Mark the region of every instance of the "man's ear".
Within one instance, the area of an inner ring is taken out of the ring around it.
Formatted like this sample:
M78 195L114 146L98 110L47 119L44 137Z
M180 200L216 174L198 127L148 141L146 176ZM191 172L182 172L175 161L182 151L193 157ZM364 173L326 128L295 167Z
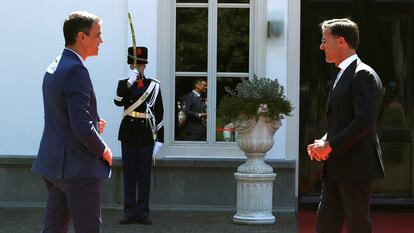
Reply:
M344 48L349 47L348 44L344 38L345 37L339 37L338 39L338 43L340 48Z
M84 32L78 32L77 35L77 41L80 41L78 42L83 41L84 41L84 40L86 36Z

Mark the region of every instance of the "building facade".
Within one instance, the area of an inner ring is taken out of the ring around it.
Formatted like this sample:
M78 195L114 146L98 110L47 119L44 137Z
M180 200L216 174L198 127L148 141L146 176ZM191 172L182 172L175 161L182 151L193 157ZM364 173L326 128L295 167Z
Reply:
M285 118L275 135L275 144L265 157L277 173L273 195L273 210L278 211L296 211L299 201L314 200L319 190L321 165L307 160L305 148L307 143L322 134L325 124L321 103L326 95L323 85L329 76L330 68L319 53L320 33L318 23L329 17L351 17L361 22L361 58L378 70L386 85L394 81L399 85L399 95L405 125L383 125L383 142L386 164L390 177L376 184L377 194L404 196L407 200L413 197L412 121L413 55L413 1L343 0L339 1L277 0L128 0L117 1L105 0L59 2L50 0L31 2L16 1L8 2L2 0L1 14L4 19L0 24L2 35L0 43L3 59L0 71L0 97L2 113L0 117L0 175L2 184L0 190L0 204L43 204L45 197L45 190L40 177L32 175L29 170L38 147L43 127L43 112L41 88L43 73L50 62L62 51L64 44L62 29L64 19L72 11L85 10L103 18L103 40L99 56L90 58L86 62L96 91L99 113L108 123L104 138L118 159L121 155L117 134L122 112L113 103L118 79L127 77L126 48L132 45L127 16L128 11L133 17L138 46L147 46L149 53L146 75L160 80L164 104L165 145L155 166L152 204L161 208L199 209L234 209L236 204L236 184L233 174L246 157L234 141L234 134L216 111L217 105L224 93L225 86L234 87L242 78L265 77L278 80L285 88L286 95L292 102L294 109L292 116ZM203 123L206 130L205 141L188 140L178 119L183 96L192 89L191 82L200 78L208 82L207 92L203 96L206 106L207 120ZM103 200L106 205L119 205L122 201L121 166L117 159L111 180L105 182ZM394 120L383 117L387 124Z

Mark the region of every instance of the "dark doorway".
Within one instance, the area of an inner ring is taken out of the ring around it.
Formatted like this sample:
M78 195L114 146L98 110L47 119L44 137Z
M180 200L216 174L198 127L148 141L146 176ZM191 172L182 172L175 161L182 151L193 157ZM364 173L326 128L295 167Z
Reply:
M325 134L326 124L325 106L327 93L327 82L334 66L325 63L323 52L319 50L321 35L319 25L324 19L348 17L358 23L360 28L360 46L357 52L360 59L374 68L378 73L387 92L385 96L379 121L379 133L385 166L386 179L375 182L373 192L374 198L385 200L408 199L414 199L413 148L414 102L414 76L413 72L414 62L414 0L301 0L301 58L300 103L300 126L299 191L300 201L317 200L321 187L321 179L322 163L310 161L307 156L306 145Z

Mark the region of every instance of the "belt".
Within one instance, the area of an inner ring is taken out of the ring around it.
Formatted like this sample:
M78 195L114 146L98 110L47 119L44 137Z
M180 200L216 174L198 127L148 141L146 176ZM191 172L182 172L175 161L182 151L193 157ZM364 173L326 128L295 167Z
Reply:
M128 114L130 116L135 118L139 118L150 119L151 117L151 115L149 114L140 112L132 111L132 112Z

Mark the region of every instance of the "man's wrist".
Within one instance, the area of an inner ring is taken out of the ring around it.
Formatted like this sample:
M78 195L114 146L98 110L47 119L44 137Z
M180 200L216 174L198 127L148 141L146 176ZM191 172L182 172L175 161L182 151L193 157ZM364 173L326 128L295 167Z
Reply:
M332 150L332 146L331 148L329 141L324 141L324 146L328 148L329 152L328 152L329 154Z

